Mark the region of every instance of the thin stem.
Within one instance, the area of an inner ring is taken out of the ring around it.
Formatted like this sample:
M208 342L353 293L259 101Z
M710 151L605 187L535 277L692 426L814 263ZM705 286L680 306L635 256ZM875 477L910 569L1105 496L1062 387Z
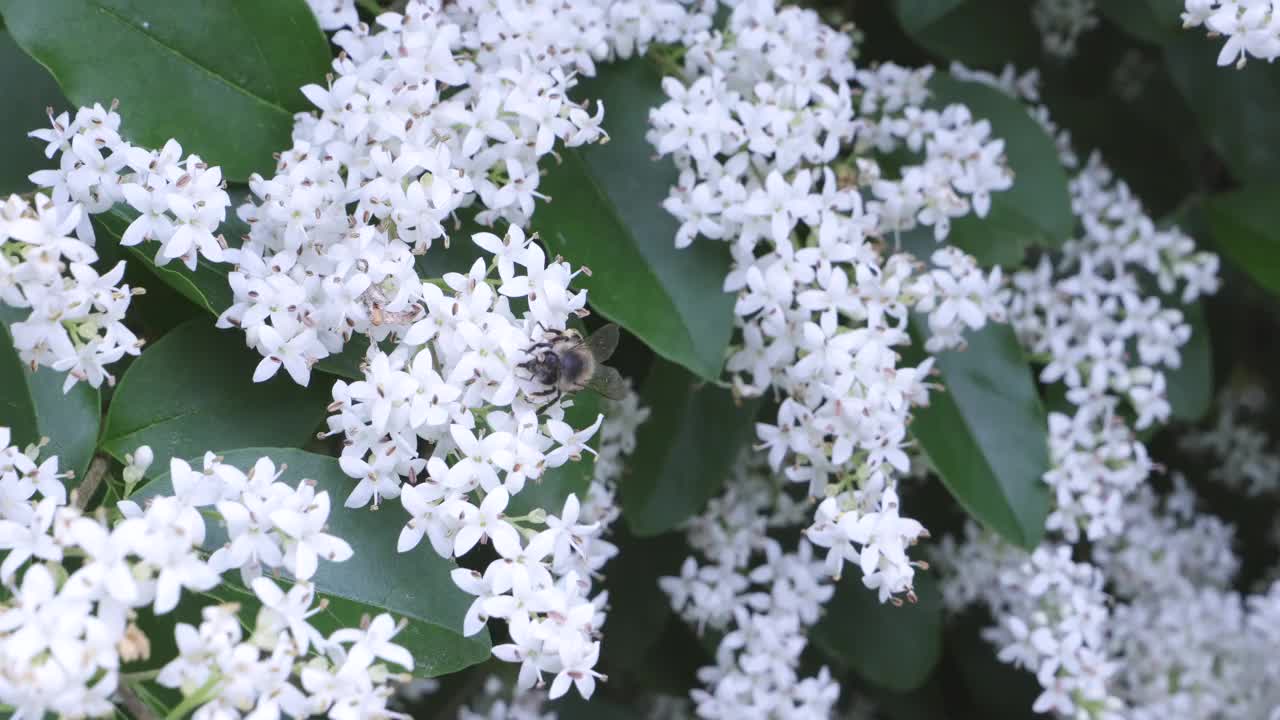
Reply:
M100 455L94 458L82 482L76 491L74 503L76 508L84 511L105 476L109 466L107 460Z
M362 8L375 16L381 15L386 11L381 7L376 0L356 0L357 4Z
M214 674L206 683L191 694L185 697L182 702L168 713L165 720L180 720L185 717L198 707L209 701L213 698L215 689L221 679L220 675Z
M129 683L122 683L117 690L117 694L121 702L134 720L159 720L158 715L142 700Z

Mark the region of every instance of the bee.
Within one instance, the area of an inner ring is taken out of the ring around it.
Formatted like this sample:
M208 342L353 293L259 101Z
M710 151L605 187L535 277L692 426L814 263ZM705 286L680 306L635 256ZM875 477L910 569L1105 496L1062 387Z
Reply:
M517 366L530 373L530 379L547 387L530 395L541 398L551 397L542 407L546 407L557 401L564 394L589 389L609 399L620 400L626 395L626 385L620 373L614 368L602 364L614 354L619 338L619 330L615 324L608 324L586 338L574 329L545 331L543 339L531 346L525 352L530 358Z

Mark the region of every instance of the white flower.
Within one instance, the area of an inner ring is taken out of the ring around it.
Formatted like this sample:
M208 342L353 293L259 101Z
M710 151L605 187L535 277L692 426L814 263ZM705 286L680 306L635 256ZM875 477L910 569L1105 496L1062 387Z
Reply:
M308 580L315 572L318 564L317 558L322 557L331 562L341 562L351 558L353 551L349 544L340 538L323 532L330 510L328 492L316 494L312 484L304 482L297 487L295 496L286 500L286 507L273 511L270 516L272 524L287 536L285 562L298 580Z

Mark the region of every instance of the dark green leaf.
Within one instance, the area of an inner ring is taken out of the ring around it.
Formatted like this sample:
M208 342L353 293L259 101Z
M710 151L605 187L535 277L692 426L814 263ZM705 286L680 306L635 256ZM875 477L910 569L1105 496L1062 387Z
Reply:
M930 82L931 105L939 109L953 103L963 104L970 109L975 119L987 119L991 124L993 137L1004 138L1008 163L1015 175L1012 188L992 194L990 213L983 219L971 214L953 221L947 241L973 255L982 265L1021 265L1029 245L1055 249L1073 234L1075 224L1066 177L1053 140L1030 115L1022 103L991 87L975 82L958 80L946 73L936 73ZM932 243L932 229L918 228L910 235L923 235Z
M411 650L418 665L414 670L418 676L434 676L454 672L488 659L490 645L487 631L466 639L462 636L463 618L473 598L457 588L448 574L456 566L424 546L402 555L395 550L399 533L408 517L395 506L374 512L344 508L343 503L355 483L341 471L336 459L291 448L248 448L222 453L224 462L245 470L263 455L271 458L278 468L287 467L280 480L292 486L304 478L316 481L316 490L329 492L332 510L326 530L348 541L356 554L342 563L322 562L313 580L319 593L331 601L327 610L312 620L322 631L359 626L361 615L385 612L411 620L409 625L396 636L396 642ZM143 498L173 491L167 474L156 479L137 495ZM205 550L212 551L227 541L223 529L212 527L206 539ZM257 604L254 596L245 590L236 601ZM192 464L201 462L199 456L192 456Z
M621 484L621 505L629 527L636 535L647 536L671 530L702 509L708 500L719 492L738 457L739 451L754 435L754 420L760 401L737 402L727 390L711 385L700 385L697 379L678 366L660 361L655 364L641 391L642 403L651 409L651 416L638 430L636 451L632 458L628 476Z
M1136 38L1159 46L1177 38L1177 34L1184 32L1180 19L1181 3L1174 4L1164 0L1131 0L1124 2L1104 2L1099 4L1098 8L1102 15Z
M644 137L648 127L648 109L664 101L658 71L642 57L601 67L597 78L583 82L574 95L603 100L606 110L604 125L611 138L609 143L562 151L562 163L550 169L539 188L554 199L536 212L534 225L549 250L593 271L592 277L580 276L574 281L589 291L589 302L598 313L636 335L661 356L686 367L707 379L718 378L733 328L734 296L721 290L730 265L728 247L722 243L702 240L683 250L673 246L678 224L660 205L678 178L672 162L653 159L654 151Z
M810 632L810 637L816 645L871 683L895 691L913 690L925 683L941 655L943 618L940 598L933 575L918 571L915 580L916 603L906 603L901 607L878 601L877 592L864 586L856 569L850 569L838 583L835 595L827 604L824 616Z
M957 60L969 65L999 68L1011 62L1019 66L1034 65L1039 56L1039 35L1032 25L1028 4L1023 0L895 0L894 10L901 25L908 35L927 50L948 60ZM992 36L1000 37L999 42L992 42Z
M1280 182L1280 125L1273 120L1280 114L1280 77L1272 64L1255 60L1242 69L1216 66L1216 58L1223 38L1205 38L1200 31L1187 31L1165 47L1165 60L1173 80L1194 113L1204 134L1237 180L1243 183Z
M1218 250L1253 278L1259 285L1273 293L1280 294L1280 203L1280 185L1252 185L1236 191L1211 197L1204 202L1205 217Z
M511 498L506 514L513 516L526 514L535 508L542 508L552 514L559 515L566 499L571 493L577 495L580 501L585 499L585 493L593 477L595 456L590 453L584 453L581 459L545 471L540 481L527 483L523 490ZM602 410L600 397L591 391L581 391L573 397L573 406L565 411L565 422L575 428L583 428L592 424ZM588 444L593 447L598 447L599 432Z
M330 61L329 46L304 0L224 0L218 3L201 0L39 0L0 0L5 23L18 44L52 72L68 98L79 106L119 99L125 137L144 146L159 147L170 137L178 139L186 152L198 154L211 164L221 165L227 179L244 180L253 172L269 172L274 166L272 153L289 147L294 113L310 109L299 88L306 83L323 82Z
M6 32L0 31L0 76L0 97L4 98L6 109L0 119L0 199L9 194L27 192L32 188L27 176L34 171L55 166L55 161L47 159L43 154L43 143L28 137L28 131L48 126L46 107L63 107L66 102L53 79L46 70L24 53Z
M1050 503L1048 488L1042 478L1049 468L1047 420L1030 369L1010 326L990 323L980 330L967 334L968 348L938 353L936 364L944 390L932 392L928 407L916 409L910 430L947 488L971 516L1012 543L1030 549L1040 543ZM922 318L912 318L912 336L922 347L927 331ZM920 353L913 346L907 354Z
M207 451L221 451L266 444L283 447L300 447L308 442L325 415L330 396L324 378L314 378L309 388L298 387L283 370L266 383L254 383L251 378L261 356L244 346L239 330L216 330L208 318L196 318L160 338L132 364L119 383L109 408L102 448L119 460L142 444L153 447L157 469L164 470L170 457L195 458Z
M346 344L341 353L324 358L315 366L316 370L346 378L358 380L363 378L364 374L360 368L369 346L367 336L355 335Z
M34 372L20 360L8 330L9 325L25 317L26 312L0 305L0 427L11 428L11 442L20 448L47 436L49 443L41 452L41 458L58 455L59 469L75 471L75 478L67 486L75 486L86 472L95 450L101 419L99 391L84 383L77 383L65 394L61 391L66 375L42 366Z
M1198 301L1182 309L1192 330L1192 337L1182 349L1181 367L1165 371L1167 383L1167 396L1171 405L1173 418L1193 422L1200 420L1208 412L1213 396L1213 362L1210 331L1202 301Z

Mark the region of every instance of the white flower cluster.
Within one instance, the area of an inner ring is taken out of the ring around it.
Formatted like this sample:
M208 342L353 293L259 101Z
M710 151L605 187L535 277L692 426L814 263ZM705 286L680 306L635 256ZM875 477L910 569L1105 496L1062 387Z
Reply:
M694 557L686 558L679 576L660 578L660 587L669 596L674 610L701 632L708 629L722 634L716 653L716 664L700 669L697 676L705 688L695 688L691 694L698 718L770 717L795 720L832 716L841 689L824 666L814 677L800 678L800 657L807 644L807 630L819 619L823 605L835 591L820 559L814 558L810 544L802 539L796 552L786 552L778 541L768 536L768 529L802 522L807 511L804 504L789 500L765 465L744 459L730 478L726 494L709 502L705 512L689 521L688 538L692 547L706 559L701 563Z
M280 156L274 177L252 176L249 186L258 200L238 208L251 229L230 278L236 302L219 318L220 325L243 327L248 343L266 358L255 378L262 381L283 365L297 383L307 383L311 365L340 350L355 332L379 342L392 335L405 338L411 324L424 317L436 326L452 319L437 313L454 305L421 281L414 259L437 244L450 245L446 227L464 213L489 226L502 219L518 229L527 224L540 194L538 164L559 142L571 147L606 139L600 127L604 107L590 109L567 98L577 73L594 74L594 62L632 51L673 32L656 14L672 3L555 2L546 0L496 6L486 1L412 0L402 13L379 15L377 32L360 23L337 31L332 40L342 50L327 88L311 84L301 89L319 112L297 115L292 147ZM506 284L505 295L530 301L524 344L528 344L534 320L548 329L563 329L567 315L582 308L583 296L566 291L570 276L562 263L528 264L521 248L508 248L496 241L481 245L508 280L513 260L529 267L527 282ZM423 325L412 337L417 346L432 339Z
M1181 361L1180 350L1192 333L1181 311L1143 284L1150 281L1159 292L1187 303L1218 289L1218 256L1197 250L1194 241L1176 228L1158 229L1123 182L1115 180L1096 154L1070 183L1074 210L1085 234L1066 243L1058 260L1045 255L1036 268L1013 274L1014 291L1010 307L1011 322L1027 350L1046 364L1039 376L1043 383L1063 382L1074 414L1050 413L1051 447L1055 468L1044 478L1055 490L1055 506L1047 525L1074 543L1082 530L1091 540L1122 531L1119 515L1124 498L1145 480L1151 466L1145 450L1132 433L1167 420L1170 411L1163 368L1177 368ZM1136 416L1132 429L1121 414L1126 403Z
M1216 518L1195 511L1195 498L1178 475L1173 491L1161 500L1148 490L1139 494L1126 506L1126 534L1095 547L1095 559L1106 574L1116 599L1109 627L1109 640L1118 668L1113 687L1129 706L1128 716L1137 720L1177 717L1190 720L1272 718L1280 712L1280 666L1273 651L1279 634L1273 624L1280 612L1280 584L1260 595L1247 596L1231 589L1239 563L1231 550L1234 529Z
M609 409L610 418L601 434L601 453L611 461L598 468L584 503L570 493L559 516L549 515L540 507L518 518L504 514L511 497L524 486L526 474L521 463L528 462L528 474L536 483L534 449L520 447L536 427L514 432L506 431L495 410L486 417L492 432L478 439L460 425L453 425L453 437L464 457L449 468L439 455L430 459L425 476L402 489L401 503L412 517L401 532L398 548L403 553L416 547L425 535L441 557L462 557L482 542L491 543L497 555L483 573L462 568L452 571L455 584L476 598L464 618L464 635L476 634L494 617L507 622L511 642L495 646L492 653L501 660L520 664L518 690L544 685L543 673L554 673L548 696L556 699L575 685L583 698L590 698L600 674L594 670L600 651L599 632L605 620L607 593L591 596L593 579L618 549L601 536L618 514L613 498L622 455L634 448L636 428L648 415L633 393ZM571 452L591 451L584 436L575 441Z
M1275 0L1185 0L1185 11L1180 15L1185 29L1202 26L1213 36L1222 36L1226 38L1217 59L1218 66L1235 64L1237 68L1242 68L1250 56L1271 62L1280 56L1280 14Z
M730 242L734 265L723 286L738 295L735 311L744 344L732 350L727 365L738 393L757 396L772 387L783 391L776 422L757 426L775 470L788 461L787 477L807 484L814 497L825 497L809 540L830 549L830 571L838 576L845 559L860 563L868 586L879 588L882 599L911 590L914 571L903 549L925 533L919 523L898 518L894 473L908 469L906 425L912 405L927 401L925 382L931 359L916 367L899 367L894 347L910 343L905 324L911 307L929 313L930 351L961 345L963 332L1004 316L1000 272L984 273L973 259L950 247L937 250L927 271L906 254L890 255L879 239L923 224L945 238L952 218L989 210L991 193L1009 188L1013 177L1003 163L1003 141L990 137L990 126L956 104L939 111L923 109L931 69L909 70L893 65L858 71L849 36L824 25L814 11L775 7L771 0L752 0L735 6L724 31L694 33L685 57L684 79L664 78L668 102L651 112L650 140L660 153L673 155L682 175L663 206L682 222L675 244L685 246L698 236ZM897 150L924 156L918 164L903 165L897 178L885 177L875 160L857 154Z
M1040 34L1043 49L1048 55L1061 59L1068 59L1076 56L1079 37L1100 24L1097 13L1096 0L1037 0L1031 9L1032 19Z
M46 143L46 157L60 156L58 168L32 172L30 180L49 194L36 193L31 201L12 195L0 207L0 303L30 313L9 328L23 362L67 373L63 391L82 381L96 388L115 379L105 368L128 354L137 356L143 343L122 322L134 293L141 292L120 284L126 266L122 261L102 275L90 265L98 260L90 215L109 211L116 203L125 203L141 213L120 239L126 247L151 239L162 243L155 262L162 265L177 257L193 268L199 252L214 260L220 258L221 242L213 236L229 204L219 169L206 167L196 155L181 159L181 147L171 139L161 151L152 151L126 143L119 134L120 116L112 110L96 105L56 116L49 110L50 128L29 133Z
M1257 426L1259 414L1266 409L1267 399L1265 391L1258 385L1247 385L1243 387L1224 389L1218 396L1213 427L1186 432L1179 439L1179 447L1183 450L1207 456L1211 460L1210 477L1230 488L1253 497L1280 491L1280 456L1276 452L1270 437Z
M42 718L47 712L70 716L101 716L113 713L112 699L121 683L120 664L149 656L151 641L134 622L137 609L149 606L157 616L174 610L183 591L202 593L219 586L223 570L238 566L247 579L259 564L285 569L296 580L287 593L272 580L258 575L250 584L261 605L253 638L243 643L233 607L207 608L202 626L177 625L178 656L162 668L156 682L182 691L200 719L274 716L356 718L385 713L391 680L380 659L412 669L409 652L389 642L398 629L388 615L379 616L365 630L342 629L325 638L306 621L323 607L308 581L320 558L340 562L353 554L346 542L322 532L329 508L327 493L316 493L308 480L292 488L276 480L280 474L268 458L261 458L247 474L207 453L199 470L176 458L169 466L174 495L152 497L144 507L132 501L120 502L120 520L108 524L105 513L89 516L70 504L53 456L37 466L35 446L24 453L9 445L9 429L0 427L0 546L6 553L0 577L13 599L0 608L0 702L14 708L16 718ZM227 528L229 543L206 562L200 552L207 535L204 514L214 508ZM150 452L140 447L130 469L145 472ZM66 569L60 564L73 556L80 560Z
M226 241L215 235L230 203L220 167L206 165L198 155L182 156L182 147L171 138L159 152L127 143L119 134L120 115L97 104L90 108L80 108L73 119L65 112L55 118L50 110L51 128L29 133L47 143L45 154L51 158L60 153L59 168L33 172L29 179L39 187L49 189L54 204L61 207L74 203L84 209L75 226L79 238L93 244L94 234L88 215L105 212L118 203L126 204L139 214L121 236L121 245L133 246L149 240L161 243L154 260L162 266L176 259L194 271L200 255L213 262L222 262Z
M65 392L81 380L95 387L114 380L105 367L127 354L139 354L142 342L122 323L134 292L126 285L120 285L125 266L122 261L105 274L100 274L89 264L98 258L91 245L70 235L84 213L79 204L57 204L42 194L35 195L33 204L13 194L0 207L0 303L31 313L8 327L21 360L33 368L42 365L67 374L63 386Z
M1136 505L1151 505L1145 483L1154 466L1135 431L1166 421L1171 410L1165 394L1164 368L1177 368L1191 331L1180 310L1168 306L1170 296L1187 303L1218 289L1218 258L1196 250L1194 241L1176 229L1158 229L1123 182L1117 181L1096 154L1080 169L1066 133L1056 133L1064 166L1078 172L1071 182L1072 205L1083 234L1066 242L1059 254L1043 256L1035 268L1014 273L1010 320L1031 357L1045 364L1039 380L1064 385L1068 411L1049 413L1051 470L1043 477L1053 490L1048 539L1030 556L970 527L964 544L945 541L938 561L952 572L943 587L947 604L956 609L979 599L991 608L998 624L986 633L1005 660L1033 669L1043 689L1035 709L1073 718L1125 717L1133 697L1123 689L1122 669L1130 652L1112 641L1117 628L1103 585L1128 583L1118 559L1129 556L1119 548L1147 548L1148 564L1131 563L1148 578L1170 564L1176 569L1183 560L1164 554L1166 537L1157 532L1149 540L1137 541L1143 525L1132 516ZM999 76L961 69L966 77L985 82L1032 103L1036 98L1033 75L1018 77L1010 70ZM1093 563L1073 561L1073 546L1087 539L1094 551ZM1043 106L1032 113L1051 132L1057 131ZM1213 523L1195 526L1213 542L1223 542L1222 534L1203 529ZM1198 559L1217 551L1207 546L1187 555Z
M1044 689L1033 705L1034 712L1051 712L1062 718L1120 720L1124 704L1111 693L1110 682L1117 669L1106 645L1109 597L1103 590L1103 574L1093 565L1073 562L1071 545L1047 541L1029 555L968 524L964 543L957 544L950 536L941 542L938 554L942 567L953 572L941 586L945 605L956 611L978 600L989 607L997 624L984 630L983 637L999 648L998 659L1032 671Z

